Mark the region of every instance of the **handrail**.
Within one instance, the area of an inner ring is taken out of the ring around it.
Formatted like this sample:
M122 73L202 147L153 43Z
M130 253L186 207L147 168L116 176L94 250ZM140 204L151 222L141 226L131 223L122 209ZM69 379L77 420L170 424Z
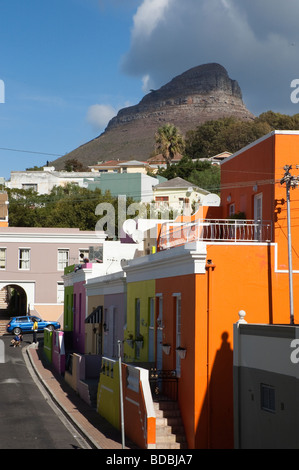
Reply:
M272 239L272 223L268 221L261 221L242 219L207 219L189 223L183 223L167 222L162 225L161 231L158 243L159 248L162 250L185 244L192 241L234 242L254 242L258 243L265 242L270 242Z

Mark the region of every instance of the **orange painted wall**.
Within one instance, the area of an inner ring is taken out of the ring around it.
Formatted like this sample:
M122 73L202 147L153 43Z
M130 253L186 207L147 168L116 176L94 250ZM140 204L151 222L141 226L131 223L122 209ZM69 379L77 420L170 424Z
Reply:
M292 165L291 175L295 176L299 175L299 169L295 169L299 162L299 132L282 132L276 131L238 154L224 163L221 167L221 203L223 210L223 218L228 215L228 206L227 197L231 197L230 203L235 203L236 211L244 211L247 219L254 219L254 195L263 193L263 220L272 221L272 241L277 242L277 270L288 270L288 243L287 220L286 185L280 184L285 172L284 165ZM299 270L299 187L290 191L290 202L293 271ZM279 273L278 276L281 283L281 278L288 276ZM275 281L276 274L272 274ZM253 191L256 184L257 190Z
M286 307L288 300L288 276L273 273L274 245L237 245L233 243L208 245L207 250L207 259L211 259L215 267L204 274L197 274L156 280L156 291L163 294L164 342L174 345L175 330L174 303L173 293L181 293L182 337L182 344L187 350L186 358L181 361L181 377L179 381L179 400L181 412L186 431L189 448L233 448L233 385L232 378L233 356L233 325L238 319L238 310L246 310L246 320L250 323L289 323L289 313ZM163 369L175 369L175 353L173 347L170 356L163 355ZM299 283L296 279L295 285L299 294Z
M286 269L288 265L287 224L287 202L281 203L281 199L286 200L286 186L279 183L285 172L283 168L286 165L292 165L292 170L289 172L294 176L299 175L299 169L295 169L299 162L299 135L293 134L288 134L284 135L275 135L275 199L277 200L276 211L275 226L274 230L275 240L279 245L278 254L278 269ZM299 249L298 245L299 237L299 187L290 191L291 209L290 208L292 226L291 230L293 250L292 249L293 267L294 270L299 270Z
M221 184L222 218L228 218L228 195L235 204L236 212L245 212L247 219L254 219L254 195L263 193L263 220L273 221L273 236L271 244L207 244L207 258L215 265L203 274L173 277L156 281L156 292L162 293L164 301L165 341L171 343L175 326L173 315L173 293L181 292L182 320L182 342L187 350L186 358L181 363L182 368L179 392L179 402L189 448L233 448L233 324L238 321L238 310L245 310L247 323L274 323L289 324L289 304L286 203L281 203L280 199L286 199L285 185L280 184L286 164L293 164L292 175L298 175L295 164L299 164L299 135L274 133L225 162L221 168ZM299 271L299 188L291 192L291 205L293 269ZM293 277L295 321L299 322L299 273L294 272ZM174 368L174 355L164 356L165 368Z
M263 192L264 197L263 202L264 209L263 216L263 220L272 220L274 204L274 196L273 181L275 172L274 165L274 157L275 141L274 137L270 137L245 150L240 154L230 158L221 165L221 202L223 218L227 218L229 205L235 203L236 212L245 212L247 219L254 219L254 204L253 206L254 195ZM229 195L231 198L230 202L227 200ZM254 192L254 186L258 189Z
M170 355L163 354L163 370L173 370L176 366L175 337L176 328L174 299L173 293L181 293L181 312L182 318L181 345L187 348L186 358L181 360L182 373L179 382L178 399L187 436L188 443L192 443L194 439L194 432L195 426L193 413L195 396L194 381L195 381L194 372L196 367L195 360L195 353L196 335L194 335L195 327L195 301L196 297L195 292L195 275L181 276L156 280L156 292L163 293L163 322L165 326L163 330L163 342L171 345Z

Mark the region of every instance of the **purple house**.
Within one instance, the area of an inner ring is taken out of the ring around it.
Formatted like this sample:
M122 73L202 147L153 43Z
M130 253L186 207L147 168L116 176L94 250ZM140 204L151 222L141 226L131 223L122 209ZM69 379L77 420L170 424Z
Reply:
M67 270L63 277L65 290L65 312L72 312L72 323L68 319L67 324L72 324L68 331L72 331L72 338L73 350L81 354L104 354L110 357L117 357L117 339L122 340L126 318L126 288L125 275L122 269L123 260L133 259L141 249L137 243L122 243L118 241L104 241L103 246L103 263L85 263L78 269Z
M115 273L105 276L98 277L88 280L85 285L86 297L86 304L88 309L92 311L94 305L98 304L102 312L101 333L101 352L105 357L114 358L118 358L118 340L122 341L124 337L124 328L126 324L126 275L122 270ZM86 352L92 352L91 340L92 340L91 334L88 334L86 328Z

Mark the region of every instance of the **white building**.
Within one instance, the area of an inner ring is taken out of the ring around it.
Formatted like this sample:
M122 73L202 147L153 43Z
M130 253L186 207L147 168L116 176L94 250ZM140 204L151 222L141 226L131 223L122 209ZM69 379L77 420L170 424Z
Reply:
M4 184L6 187L12 189L32 189L40 194L49 194L54 186L66 186L69 182L85 188L88 180L93 181L95 175L90 172L78 172L56 171L54 167L44 167L42 171L12 171L10 180Z

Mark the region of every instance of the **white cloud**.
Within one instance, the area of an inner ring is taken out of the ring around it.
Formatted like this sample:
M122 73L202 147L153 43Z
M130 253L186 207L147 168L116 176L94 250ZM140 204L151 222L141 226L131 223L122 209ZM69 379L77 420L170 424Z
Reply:
M133 19L134 25L132 34L133 40L141 37L142 36L150 36L153 32L158 26L160 22L167 18L165 16L168 8L174 0L144 0L142 4L139 7Z
M130 48L122 61L122 70L129 75L142 79L144 91L148 86L150 80L150 88L158 88L177 75L192 67L210 62L218 62L226 68L231 78L237 80L241 87L245 104L256 114L270 109L291 114L299 111L291 102L290 97L291 91L290 84L293 79L299 78L299 30L297 24L299 13L299 0L288 0L288 5L278 0L143 0L134 16Z
M108 123L117 113L116 109L110 105L100 104L91 105L88 109L87 114L87 121L97 130L102 130L106 127Z

